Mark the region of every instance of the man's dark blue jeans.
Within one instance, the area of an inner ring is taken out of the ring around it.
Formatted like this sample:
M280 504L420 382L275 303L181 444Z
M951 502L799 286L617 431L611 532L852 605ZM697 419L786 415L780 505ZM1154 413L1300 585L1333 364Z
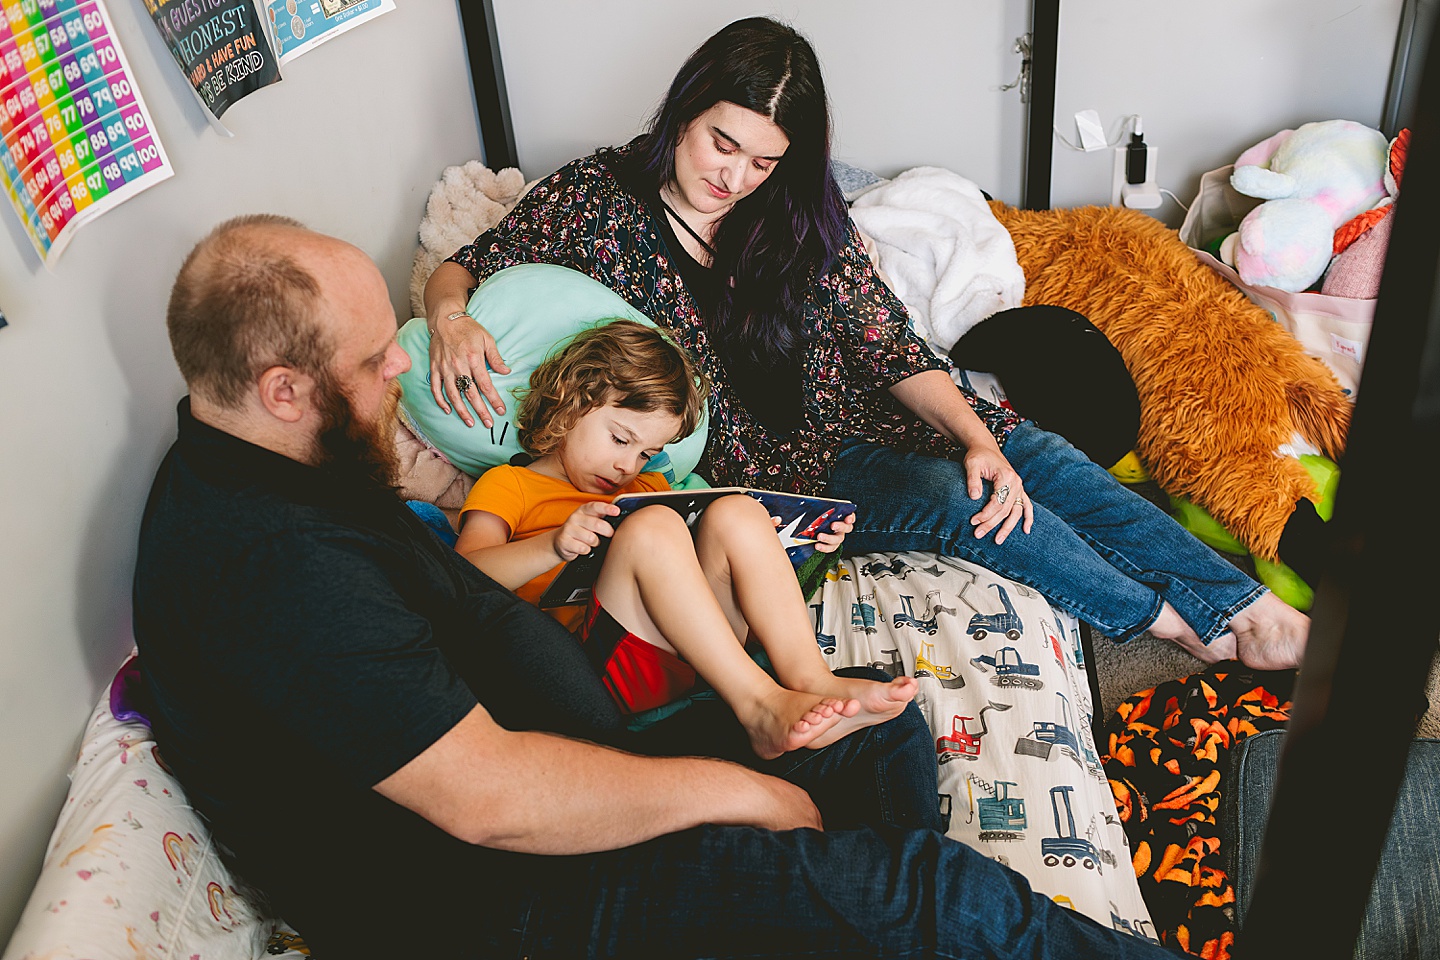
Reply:
M785 778L811 792L827 829L775 832L746 827L704 826L615 851L571 857L519 857L525 886L504 909L514 920L488 928L480 946L480 956L560 958L893 958L1160 958L1174 955L1147 942L1108 929L1032 891L1023 876L942 835L932 734L914 705L893 721L857 732L822 751L799 750L769 762L756 760L739 725L719 701L700 701L645 732L632 747L648 753L718 755ZM854 667L839 674L886 679L878 672Z

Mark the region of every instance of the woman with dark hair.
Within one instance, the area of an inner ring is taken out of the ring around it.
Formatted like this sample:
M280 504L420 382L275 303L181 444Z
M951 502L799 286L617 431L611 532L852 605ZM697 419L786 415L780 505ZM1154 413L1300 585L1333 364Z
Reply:
M492 337L464 311L475 284L512 264L539 262L567 265L599 280L671 332L711 378L710 435L702 471L716 484L753 486L845 497L862 508L848 545L853 551L928 550L969 559L1035 588L1106 635L1125 641L1147 630L1210 662L1237 656L1253 668L1278 669L1299 664L1309 620L1198 542L1162 511L1124 488L1063 439L956 386L941 360L909 329L906 308L874 273L830 170L830 118L818 62L808 41L792 29L765 17L733 22L706 41L683 65L647 131L629 143L574 161L534 187L502 222L438 267L425 288L433 397L448 413L453 404L468 426L503 408L487 369L507 370Z

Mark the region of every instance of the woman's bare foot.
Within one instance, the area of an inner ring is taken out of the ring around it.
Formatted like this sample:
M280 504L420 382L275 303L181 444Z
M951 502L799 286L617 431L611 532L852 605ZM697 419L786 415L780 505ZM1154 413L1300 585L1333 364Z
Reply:
M773 759L787 752L814 745L814 740L830 731L837 723L860 712L860 704L852 699L798 692L776 687L774 691L759 698L747 709L735 711L749 737L753 751L762 759Z
M899 715L916 694L918 685L914 678L906 676L887 682L854 678L831 677L820 692L849 697L859 704L859 709L852 715L844 716L806 745L814 750L825 747L860 729L887 721Z
M1303 657L1311 620L1268 590L1258 599L1240 611L1229 623L1237 645L1239 659L1247 666L1260 670L1278 670L1298 667Z
M1196 631L1167 603L1162 604L1161 612L1154 623L1147 630L1153 636L1171 641L1196 658L1208 664L1236 658L1236 637L1228 632L1213 639L1209 645L1203 644Z

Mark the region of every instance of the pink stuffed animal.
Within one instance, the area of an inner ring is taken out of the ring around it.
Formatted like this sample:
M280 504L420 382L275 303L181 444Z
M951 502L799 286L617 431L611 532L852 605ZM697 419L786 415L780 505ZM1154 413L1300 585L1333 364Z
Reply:
M1382 132L1351 121L1333 120L1305 124L1295 130L1284 130L1244 152L1238 159L1230 182L1237 192L1267 200L1248 214L1222 248L1222 259L1231 263L1245 282L1292 292L1304 291L1321 278L1330 262L1336 229L1386 196L1385 184L1387 141Z

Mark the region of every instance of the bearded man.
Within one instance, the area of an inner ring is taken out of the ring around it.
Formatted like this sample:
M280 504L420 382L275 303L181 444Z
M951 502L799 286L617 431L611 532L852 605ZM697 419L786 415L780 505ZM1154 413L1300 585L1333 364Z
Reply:
M578 645L555 621L489 579L432 534L395 494L393 438L396 377L407 368L384 280L362 251L281 217L253 216L224 223L198 244L178 273L167 317L174 355L191 393L179 406L179 436L160 466L142 522L134 592L135 631L155 739L228 860L323 957L537 957L1048 956L1159 956L1149 946L1059 908L1013 873L940 834L931 737L916 709L822 749L755 761L738 726L696 704L666 723L683 749L749 755L753 768L719 759L639 755L592 742L621 740L617 710Z

